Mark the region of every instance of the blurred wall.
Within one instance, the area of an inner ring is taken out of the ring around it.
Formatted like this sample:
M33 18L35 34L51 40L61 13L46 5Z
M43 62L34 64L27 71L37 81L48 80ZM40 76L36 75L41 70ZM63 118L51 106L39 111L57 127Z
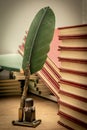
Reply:
M53 10L55 14L56 18L56 26L55 28L63 26L73 25L82 24L84 18L84 23L85 21L85 13L86 15L84 8L85 5L83 1L86 1L84 0L0 0L0 54L9 53L13 53L17 52L18 46L20 44L23 42L23 38L25 33L25 30L28 30L31 23L36 13L42 8L46 6L50 6ZM84 13L84 17L83 19L83 15Z

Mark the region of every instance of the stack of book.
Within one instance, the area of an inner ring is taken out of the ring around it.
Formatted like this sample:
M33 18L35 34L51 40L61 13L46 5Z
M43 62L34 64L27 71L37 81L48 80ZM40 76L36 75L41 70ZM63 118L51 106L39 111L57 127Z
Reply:
M46 83L46 85L49 89L55 96L57 99L58 101L59 97L59 93L58 95L59 90L59 86L58 82L61 76L60 76L58 67L54 64L50 58L48 57L42 69L37 73L39 76L39 78L40 76L43 81L45 85Z
M13 79L20 80L25 80L25 78L24 73L16 72L17 71L13 71L11 72L11 76Z
M43 82L41 78L39 78L38 82L30 81L29 84L29 93L32 93L41 97L43 97L50 100L55 101L57 101L55 97L54 99L54 97L51 93L51 92Z
M17 95L21 95L21 86L19 81L12 79L8 79L6 80L5 78L4 80L0 80L0 97L3 96L8 96Z
M59 95L60 99L59 100L59 109L58 114L60 117L58 123L70 129L74 130L86 130L87 128L87 24L83 25L81 25L69 27L66 27L58 28L60 33L59 36L60 41L61 39L61 43L59 47L60 55L58 58L59 59L61 63L60 72L61 77L59 82L60 86Z
M14 79L11 79L11 72L6 70L2 70L0 73L0 98L2 96L6 96L17 95L21 95L21 86L20 82Z
M16 80L25 80L25 76L24 73L23 73L12 71L11 74L12 76L11 77ZM38 76L36 74L32 74L31 76L30 74L30 80L34 80L34 81L38 82Z
M39 77L39 81L36 85L36 86L40 92L42 96L43 94L43 96L46 95L46 96L50 95L51 92L43 82Z

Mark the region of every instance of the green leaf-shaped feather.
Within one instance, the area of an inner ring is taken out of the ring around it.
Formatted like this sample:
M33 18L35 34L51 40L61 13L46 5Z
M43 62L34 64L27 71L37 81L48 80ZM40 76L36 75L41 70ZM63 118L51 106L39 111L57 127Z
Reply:
M30 70L31 74L36 72L40 70L42 68L45 61L47 57L47 54L49 50L49 45L53 37L55 25L55 16L53 12L49 7L44 7L46 8L41 9L36 15L34 19L31 24L27 37L25 45L24 53L23 62L22 66L25 71L27 64L31 65L30 66Z

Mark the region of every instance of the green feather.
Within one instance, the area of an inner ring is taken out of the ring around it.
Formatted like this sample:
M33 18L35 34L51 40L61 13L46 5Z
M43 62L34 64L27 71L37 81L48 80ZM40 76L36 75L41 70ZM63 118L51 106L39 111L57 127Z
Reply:
M31 65L30 66L30 70L31 74L36 72L40 70L42 68L47 57L47 54L49 50L49 45L53 37L55 25L55 16L51 8L47 7L46 7L42 9L36 14L36 15L34 19L31 24L27 37L25 45L24 53L23 62L22 66L25 71L27 64Z

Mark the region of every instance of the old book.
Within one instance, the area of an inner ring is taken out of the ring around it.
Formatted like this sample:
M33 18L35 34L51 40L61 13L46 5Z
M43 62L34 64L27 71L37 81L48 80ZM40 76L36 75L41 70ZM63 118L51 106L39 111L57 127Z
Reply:
M51 60L53 59L51 59L48 57L47 56L46 63L55 74L59 79L60 77L60 72L58 66Z
M30 88L29 91L30 93L40 96L41 94L41 92L39 91L35 91Z
M84 127L81 122L71 116L65 114L61 112L59 114L59 117L60 115L58 123L63 126L70 130L86 130L87 129L85 124ZM78 122L78 123L77 124L77 122Z
M61 58L61 67L66 69L79 71L82 72L87 72L87 63L85 62L82 61L84 60L75 61L77 60L67 58L63 58L62 60Z
M35 80L31 80L29 81L28 92L30 92L35 94L39 94L40 96L41 93L38 88L37 86L37 82L33 81Z
M18 95L19 94L20 96L21 92L21 83L19 81L12 79L5 79L7 80L3 79L5 80L0 80L0 96L4 96L13 95ZM12 94L11 95L11 93L12 93Z
M5 80L2 82L0 82L0 87L8 86L6 87L11 86L20 86L20 82L15 81L11 81L5 82Z
M17 82L18 84L18 81L13 79L0 79L0 84L3 83L3 84L6 83L11 83L9 84Z
M44 83L39 83L39 81L36 85L37 88L38 86L38 89L42 90L47 89L48 91L48 89Z
M41 83L37 83L37 85L36 86L41 93L41 94L46 95L48 94L48 96L51 92L43 82L43 84Z
M17 89L13 90L15 89L12 89L8 90L0 91L0 95L1 94L5 93L3 94L8 93L15 92L13 93L20 92L22 91L18 91L21 89Z
M66 92L77 95L82 97L86 96L84 97L87 98L87 85L76 84L76 83L68 81L69 80L62 80L64 79L60 80L59 85L60 83L61 88L60 86L60 90L64 91L65 92Z
M8 96L21 96L21 92L17 91L19 92L15 91L17 92L12 92L0 93L0 97L2 97L5 96L3 97Z
M78 37L74 36L70 37L71 36L60 36L59 39L61 40L61 44L60 44L63 48L63 46L66 47L86 47L87 49L87 35L83 38L80 34L80 37L78 34Z
M83 84L87 85L87 72L76 71L63 68L60 68L61 75L62 79L70 81L76 83Z
M62 107L67 107L65 109L67 108L71 109L70 112L72 110L78 112L82 114L82 117L84 114L87 115L87 110L82 110L84 109L79 108L79 106L76 107L76 106L66 103L60 100L59 101L59 105L60 103L61 109L58 111L64 111L64 110ZM63 113L68 113L66 111ZM73 116L73 112L71 112L72 114ZM75 114L75 116L76 116L76 115ZM78 117L77 116L77 118L78 118ZM85 117L83 117L83 118L84 118ZM86 119L86 121L87 121L87 120Z
M36 86L39 87L37 88L42 90L47 89L48 91L48 89L44 83L43 84L41 83L37 83Z
M60 101L61 101L72 106L76 107L85 111L87 111L87 98L86 97L82 97L74 94L72 94L68 92L66 92L62 90L60 90L59 93Z
M23 73L12 71L11 74L13 79L18 80L25 80L25 76L24 73ZM36 74L32 74L31 76L30 74L30 80L34 80L34 81L38 82L38 76Z
M79 105L78 107L74 107L70 105L63 103L60 102L60 108L59 113L60 111L72 117L74 117L74 118L79 120L85 123L86 125L87 121L87 111L85 110L86 111L79 109Z
M87 64L87 60L85 59L78 59L71 57L73 58L69 58L63 57L58 56L58 60L62 62L63 61L75 62L85 64Z
M12 85L8 86L6 86L0 87L0 92L2 91L13 90L17 90L15 89L20 90L20 86Z
M29 86L36 88L36 82L34 80L30 80L29 82Z
M25 76L24 73L16 72L17 71L13 71L11 72L11 76L13 79L20 80L25 80Z
M87 24L81 24L83 25L78 25L72 26L62 27L58 28L59 30L59 35L64 35L62 36L67 35L77 35L80 34L78 35L82 34L85 35L83 34L87 34Z
M61 76L60 76L58 67L54 64L52 60L48 57L45 64L44 65L42 69L43 70L41 70L37 73L41 78L46 86L50 89L53 94L57 96L57 98L59 98L58 95L59 87L58 82Z
M79 51L77 52L83 51L81 52L85 51L83 52L87 51L87 47L74 47L66 46L68 47L59 45L58 50L61 51L70 51L68 52L73 51Z
M29 92L31 92L31 90L37 92L38 91L39 92L38 88L30 85L29 83L28 93Z
M38 83L34 83L36 84L34 86L33 81L30 81L29 86L29 92L34 94L37 95L38 95L45 98L50 100L53 101L57 102L57 100L55 96L50 94L51 92L43 82L40 78L39 79Z
M51 92L50 91L45 84L39 80L38 82L33 81L35 80L29 82L29 92L33 92L34 90L34 94L36 92L37 93L44 96L46 95L47 96L48 94L48 97ZM40 84L39 82L40 81Z
M53 72L55 71L51 71L53 70L49 67L49 64L45 63L44 67L47 71L52 77L56 82L58 82L60 78Z
M59 87L58 84L55 84L55 82L52 82L52 81L46 71L43 70L39 71L38 75L40 76L44 83L45 83L46 86L49 88L50 91L57 97L57 99L59 98L59 94L58 95ZM56 86L57 85L57 86Z
M4 92L9 91L11 90L14 91L16 90L21 91L21 87L20 82L15 80L10 79L8 80L0 80L0 92L6 91Z
M60 57L66 58L70 58L73 59L71 58L82 60L80 59L84 60L87 60L87 51L82 50L84 51L78 51L74 49L72 50L61 50L59 58Z
M37 74L34 74L30 75L30 80L35 80L33 81L38 82L39 78Z

